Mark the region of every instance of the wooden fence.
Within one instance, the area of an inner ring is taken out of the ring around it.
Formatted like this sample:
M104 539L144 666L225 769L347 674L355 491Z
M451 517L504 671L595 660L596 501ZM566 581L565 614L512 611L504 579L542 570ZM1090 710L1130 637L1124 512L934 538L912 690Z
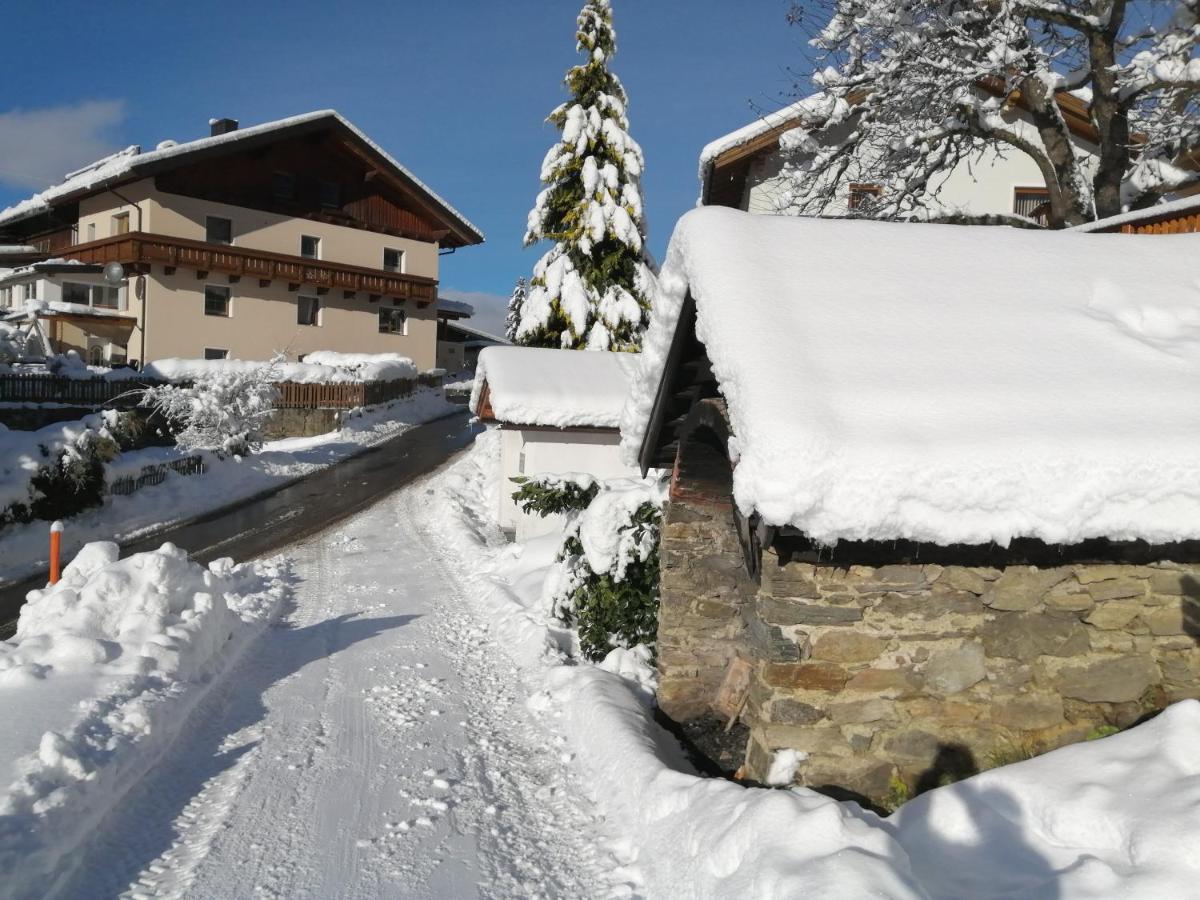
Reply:
M166 382L141 377L122 381L108 381L102 378L73 379L49 375L19 374L15 375L0 375L0 402L21 403L50 403L86 407L133 408L139 403L141 388L160 385ZM413 379L331 384L316 384L283 382L276 385L279 391L277 408L311 408L346 409L390 402L408 396L418 387L437 387L442 384L439 376L421 375Z

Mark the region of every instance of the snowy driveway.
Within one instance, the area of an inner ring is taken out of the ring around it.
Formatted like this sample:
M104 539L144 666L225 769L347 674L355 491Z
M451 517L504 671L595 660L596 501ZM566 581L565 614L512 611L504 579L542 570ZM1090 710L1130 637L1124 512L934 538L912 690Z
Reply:
M205 699L171 751L104 824L67 896L223 897L592 896L606 892L603 826L585 802L559 747L526 712L517 671L468 606L455 581L455 568L423 528L428 488L419 481L352 519L293 548L296 603Z

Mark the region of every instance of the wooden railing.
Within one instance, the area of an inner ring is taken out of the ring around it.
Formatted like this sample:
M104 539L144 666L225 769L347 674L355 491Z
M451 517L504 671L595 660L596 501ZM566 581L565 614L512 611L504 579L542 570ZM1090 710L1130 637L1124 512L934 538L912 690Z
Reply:
M28 375L0 375L0 402L31 403L38 404L49 403L94 408L103 407L128 409L138 405L141 389L167 383L146 377L122 381L109 381L102 378L72 379L49 375ZM278 383L279 396L276 408L309 408L348 409L390 402L410 395L418 387L437 387L441 385L441 376L421 375L412 379L330 384L311 384L292 382Z
M308 285L403 299L412 299L420 306L427 306L437 299L437 279L322 260L317 260L249 248L220 245L171 236L137 232L131 232L66 248L61 251L62 255L82 262L103 264L115 261L127 266L159 264L169 268L182 267L204 272L219 272L237 277L256 278L264 282L278 280L297 285Z

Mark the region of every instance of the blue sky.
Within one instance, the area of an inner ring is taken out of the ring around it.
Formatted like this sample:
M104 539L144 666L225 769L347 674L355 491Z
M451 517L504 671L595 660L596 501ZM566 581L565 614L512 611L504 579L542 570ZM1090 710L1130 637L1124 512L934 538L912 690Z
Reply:
M11 4L4 26L11 44L27 48L0 58L0 208L21 198L71 167L133 142L148 149L164 138L183 140L205 135L209 117L233 117L248 125L318 108L336 107L483 229L488 243L443 258L442 292L507 296L516 277L529 274L541 251L521 248L525 219L539 186L537 176L542 158L557 133L543 118L566 97L560 80L574 61L574 20L582 0L414 3L213 1L201 4L56 2ZM613 65L630 95L631 132L646 151L644 187L651 249L661 259L675 220L695 203L697 156L704 143L753 119L755 108L774 109L787 99L793 84L787 67L805 68L803 34L785 23L788 0L613 0L620 49ZM497 303L474 297L481 308L480 326L494 323Z

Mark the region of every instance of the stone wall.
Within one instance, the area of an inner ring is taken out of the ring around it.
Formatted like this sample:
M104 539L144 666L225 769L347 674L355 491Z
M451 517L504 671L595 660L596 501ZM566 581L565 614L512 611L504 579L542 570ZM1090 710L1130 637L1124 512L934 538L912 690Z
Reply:
M846 790L881 804L900 778L909 793L1009 760L1084 739L1104 725L1124 727L1178 699L1200 696L1200 567L1171 564L985 568L934 565L826 566L780 560L768 549L758 596L747 607L743 652L754 664L744 721L752 728L744 772L751 779L764 780L774 750L791 747L807 754L796 780L811 786ZM680 605L664 577L664 611ZM705 645L704 655L716 662L719 650Z
M322 435L340 428L346 410L317 408L278 408L273 410L263 432L264 439L273 440L292 437L305 437Z

